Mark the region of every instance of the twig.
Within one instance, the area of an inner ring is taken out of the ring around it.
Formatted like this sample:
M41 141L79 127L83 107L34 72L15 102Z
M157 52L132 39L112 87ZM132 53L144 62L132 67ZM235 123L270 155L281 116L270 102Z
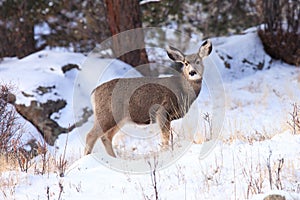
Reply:
M270 149L269 156L267 159L267 165L269 176L269 181L271 191L272 189L272 181L273 183L272 178L272 174L271 163L270 159L271 160L272 153L272 149L271 151Z
M282 190L283 188L281 180L281 176L280 176L283 166L284 162L284 158L280 158L282 159L279 159L279 161L276 173L276 186L278 190Z
M150 161L148 161L148 163L150 167L151 173L150 173L152 185L154 190L155 195L155 199L158 200L159 198L157 186L157 180L156 173L158 162L155 156L154 158L154 164L153 168L152 165Z
M58 200L61 200L61 196L63 191L63 186L61 182L59 182L59 186L60 190L59 193Z
M59 171L59 175L60 177L64 177L64 175L67 165L68 162L67 161L65 158L66 156L66 152L68 141L68 137L69 135L67 134L66 142L65 143L64 150L62 155L60 155L59 160L60 161L56 162L57 167Z
M299 130L300 132L300 115L298 111L300 110L299 105L298 107L297 103L293 103L292 105L293 107L293 111L290 113L291 119L292 117L291 121L286 122L291 126L293 134L296 135Z
M203 118L208 125L209 129L209 137L208 139L206 135L205 138L206 136L206 141L209 140L213 139L212 138L213 133L212 126L212 120L209 114L210 113L204 113L204 114Z
M50 200L50 189L48 185L46 191L47 196L47 200Z

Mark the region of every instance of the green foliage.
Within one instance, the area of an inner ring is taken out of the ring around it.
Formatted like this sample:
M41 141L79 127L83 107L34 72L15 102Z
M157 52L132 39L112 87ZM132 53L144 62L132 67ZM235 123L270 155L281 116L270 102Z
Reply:
M179 1L166 0L162 1L149 3L142 6L144 24L154 26L167 25L173 22L179 27L183 25L185 31L189 32L195 28L206 37L217 36L238 33L251 26L257 25L258 21L258 16L256 10L256 4L250 0L239 0L235 1L229 0L216 0L212 1L208 0L199 0Z
M25 1L19 0L5 0L0 2L0 57L9 56L14 56L23 57L35 51L34 30L34 25L39 22L40 16L42 16L44 9L47 5L47 1L39 1L29 0Z
M22 21L21 17L25 18L22 20L26 20L34 22L38 22L40 17L46 13L48 8L48 3L51 1L41 1L29 0L25 1L19 0L2 0L0 4L0 12L1 20L5 19L8 21L12 20L16 20L18 16L21 23Z
M102 0L95 1L89 0L82 1L72 0L67 1L59 1L53 2L53 12L49 13L45 21L51 30L51 34L46 34L41 37L46 41L47 45L52 46L56 46L71 47L74 51L81 52L87 52L93 49L97 43L101 42L109 36L108 28L105 16L105 9L104 4Z
M0 2L0 58L8 56L16 56L20 58L40 49L42 49L46 46L54 47L58 46L71 48L75 51L86 52L90 51L95 45L108 37L108 32L107 23L105 17L105 8L102 0L93 1L89 0L82 1L76 0L67 0L63 1L57 0L28 0L24 1L20 0L5 0ZM49 30L38 34L34 33L34 27L41 25L48 27Z
M156 26L167 25L170 21L171 20L176 20L180 23L183 22L183 16L184 14L182 8L184 4L184 1L176 0L165 0L163 1L156 1L148 3L145 4L141 6L143 14L143 21L146 26Z
M299 6L296 0L289 1L279 0L259 0L255 1L249 0L190 0L186 1L174 0L163 0L145 3L141 6L144 26L170 26L184 32L198 34L204 37L211 37L239 33L249 27L264 23L266 28L258 31L267 52L273 57L277 59L281 59L288 63L299 65L300 50L299 37ZM94 48L96 44L101 42L110 36L110 32L108 26L106 18L106 9L103 0L86 0L82 1L78 0L28 0L24 1L20 0L2 0L0 3L0 58L7 56L12 56L23 57L46 46L51 47L66 47L78 52L88 52ZM34 27L41 26L47 27L48 30L38 34L34 32ZM287 28L282 25L287 23Z
M257 25L258 19L257 14L255 8L255 3L250 0L239 0L235 1L229 0L216 0L212 1L208 0L200 0L199 3L201 3L201 11L200 15L206 14L207 16L203 18L202 25L199 24L199 29L203 32L208 36L217 36L231 34L239 33L249 27Z

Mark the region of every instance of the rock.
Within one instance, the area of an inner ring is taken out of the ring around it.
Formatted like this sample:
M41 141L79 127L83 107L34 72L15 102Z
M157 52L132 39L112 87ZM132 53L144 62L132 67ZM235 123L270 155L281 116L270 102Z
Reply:
M66 65L61 68L64 74L68 71L74 69L80 70L79 66L76 64L68 64Z
M5 101L7 103L14 104L16 100L16 96L12 93L10 92L10 88L8 88L8 87L4 85L0 85L1 86L0 89L0 100Z
M47 93L51 93L56 87L55 85L51 86L40 86L33 92L35 92L40 95L43 95Z
M16 96L13 94L9 92L7 95L7 102L11 104L14 104L16 100Z
M50 118L51 115L56 112L65 107L67 103L66 102L65 100L59 99L60 100L52 101L54 100L49 100L45 103L40 103L36 101L31 101L30 105L28 106L23 105L25 104L15 104L15 107L18 113L35 126L42 135L47 143L50 145L54 145L55 141L58 137L60 134L69 132L68 128L61 127L58 123Z
M15 108L20 115L36 127L39 132L40 132L44 139L48 144L53 146L56 140L60 134L67 133L71 132L75 128L84 124L93 113L90 109L86 108L83 109L83 114L80 120L72 125L68 127L61 127L55 120L51 119L51 114L55 113L64 108L67 104L65 100L61 99L54 101L49 99L46 103L42 103L35 101L31 101L30 105L26 106L23 104L15 104Z

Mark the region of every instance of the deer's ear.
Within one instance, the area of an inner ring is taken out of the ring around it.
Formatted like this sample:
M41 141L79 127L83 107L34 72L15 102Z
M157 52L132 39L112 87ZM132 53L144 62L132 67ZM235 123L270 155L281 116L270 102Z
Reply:
M167 50L167 55L168 53L169 58L176 62L183 62L184 60L184 54L179 50L173 47L169 46L165 49Z
M210 40L206 40L201 46L199 50L199 56L202 58L206 57L211 53L212 49L212 44Z

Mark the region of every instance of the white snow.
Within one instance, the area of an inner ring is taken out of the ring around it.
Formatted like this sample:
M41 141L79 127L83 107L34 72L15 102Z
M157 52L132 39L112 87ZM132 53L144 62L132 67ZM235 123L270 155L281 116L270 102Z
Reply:
M200 113L195 140L198 144L193 144L184 155L156 173L157 188L159 199L262 199L269 194L282 194L288 199L300 199L300 147L300 135L293 135L288 123L293 108L292 103L300 103L300 69L271 59L265 52L255 30L249 29L244 34L228 37L212 38L214 52L206 61L205 83L197 102ZM90 117L88 122L66 135L61 135L56 143L57 148L49 147L54 157L62 156L67 141L66 159L69 163L64 177L59 177L56 168L43 175L36 174L32 168L28 173L17 171L0 171L0 199L73 199L155 199L155 195L152 176L148 173L144 174L134 174L112 170L102 165L95 155L83 156L84 140L85 135L92 125L94 117ZM29 104L32 99L42 102L52 99L65 99L68 103L66 107L52 116L61 126L68 127L81 116L83 107L91 108L89 95L95 86L117 77L136 77L141 75L130 67L120 61L87 57L81 54L47 50L38 52L20 60L13 58L6 58L0 64L0 83L8 83L14 85L18 103ZM116 151L121 147L133 153L147 151L148 145L156 146L157 142L144 143L140 141L134 142L120 134L114 140ZM209 127L203 117L208 112L214 123L222 131L213 135L213 143L203 141L209 137ZM275 185L279 159L285 159L280 176L282 190L278 190ZM32 125L26 123L27 133L32 137L40 138L39 134ZM73 69L64 74L61 67L67 64L78 64L80 71ZM42 96L36 90L39 86L50 87L55 84L55 88ZM273 184L270 188L267 164L271 164ZM182 125L179 121L172 124L174 128L180 126L193 127L186 121ZM263 70L257 70L250 62L256 64L263 63ZM98 142L94 152L104 151L102 145ZM197 51L201 43L197 43L189 52ZM230 69L225 68L224 61L230 64ZM206 151L205 147L215 147ZM26 98L22 92L31 96ZM131 131L137 128L133 126ZM213 69L214 64L217 68Z

